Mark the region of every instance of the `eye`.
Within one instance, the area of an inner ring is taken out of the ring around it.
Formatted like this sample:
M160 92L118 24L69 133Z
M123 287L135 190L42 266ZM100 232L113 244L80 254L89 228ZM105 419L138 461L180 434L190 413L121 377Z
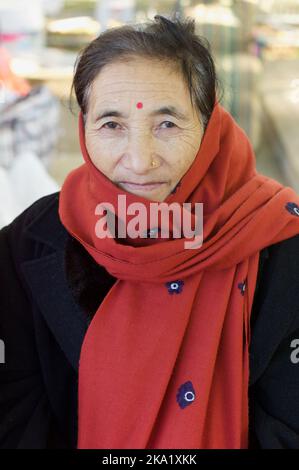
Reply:
M114 125L115 126L119 125L115 122L111 121L106 123L102 126L102 128L111 129L112 129L112 130L116 128L117 127L113 127ZM112 124L113 125L112 128L110 125ZM104 127L107 126L109 127Z
M170 121L165 121L160 125L167 123L165 124L170 124L170 127L169 125L165 127L168 128L172 128L177 126L172 122Z

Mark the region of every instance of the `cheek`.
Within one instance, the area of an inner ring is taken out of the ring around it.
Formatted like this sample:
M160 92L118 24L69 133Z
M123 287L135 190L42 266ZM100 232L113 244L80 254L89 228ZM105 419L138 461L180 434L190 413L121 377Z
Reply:
M174 164L173 166L176 170L176 174L180 177L187 172L190 167L195 159L196 158L197 152L195 147L185 146L186 145L182 145L177 147L175 152L174 159Z
M94 165L102 172L108 177L111 173L115 164L115 158L113 157L114 153L112 146L107 144L106 142L100 142L97 136L91 135L87 135L85 139L86 141L86 147L89 155Z
M180 179L188 170L193 160L187 159L188 158L183 159L183 158L176 162L176 167L175 174L174 176L178 179Z

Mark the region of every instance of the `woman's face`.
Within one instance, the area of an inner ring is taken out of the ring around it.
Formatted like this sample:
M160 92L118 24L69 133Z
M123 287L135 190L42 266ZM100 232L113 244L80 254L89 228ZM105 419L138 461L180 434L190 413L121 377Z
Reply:
M153 201L163 201L175 187L191 165L199 149L203 134L202 125L192 105L188 89L180 73L172 66L160 61L140 58L136 58L126 62L115 62L104 67L93 82L88 99L88 110L86 118L85 131L86 146L91 159L96 167L117 186L129 192ZM150 164L153 160L157 163L154 167Z

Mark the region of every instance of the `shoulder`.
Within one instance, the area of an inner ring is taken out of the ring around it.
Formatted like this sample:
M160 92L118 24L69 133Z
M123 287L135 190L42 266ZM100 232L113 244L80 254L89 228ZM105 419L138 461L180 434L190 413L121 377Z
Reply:
M279 284L284 291L290 283L299 281L299 233L278 243L265 247L260 253L259 265L254 302L254 307L260 304L267 294L268 294L273 290L274 284Z
M252 385L252 413L255 431L261 448L299 448L299 406L298 401L299 377L299 235L292 237L270 246L264 252L264 263L260 279L260 283L253 307L253 312L256 318L252 332L252 336L250 348L250 385Z
M44 215L51 213L55 219L58 219L58 209L59 191L52 194L41 198L36 201L26 209L9 224L1 228L0 233L0 257L1 263L0 276L7 275L9 270L12 270L14 264L15 269L18 270L18 265L22 258L26 259L26 252L31 252L36 241L30 237L30 227L35 225L38 220L43 218Z
M273 363L273 358L283 345L283 356L287 356L287 361L290 353L289 345L294 335L299 338L299 234L270 246L263 250L260 257L260 266L257 285L251 314L252 334L250 347L251 351L251 383L256 382Z
M260 254L258 278L251 315L252 333L250 347L250 386L249 390L251 434L252 443L259 448L298 448L299 436L299 408L298 401L299 377L299 233L297 235L264 248Z
M34 238L30 236L30 229L36 225L38 221L46 218L50 224L49 214L56 221L58 221L58 212L59 192L54 193L40 198L27 208L8 225L7 225L0 230L0 257L4 257L4 252L9 252L11 256L15 261L15 264L18 265L20 261L27 258L34 250L39 237Z
M253 383L263 374L270 362L273 355L280 345L291 334L299 328L299 234L275 244L266 247L260 254L259 270L251 315L251 327L252 331L250 348L251 350L251 383Z
M273 245L269 246L268 249L270 253L273 260L286 261L290 261L292 266L299 267L299 261L298 257L299 251L299 232L297 235L293 236Z
M10 370L14 370L21 369L20 364L24 364L24 369L29 368L34 370L38 369L38 363L35 345L35 337L33 313L31 298L22 274L21 265L23 260L30 259L35 252L37 245L36 241L27 236L27 229L41 217L45 212L54 210L58 200L58 194L56 193L38 200L23 212L8 225L0 229L0 283L1 287L0 292L0 338L4 341L5 347L5 367Z
M29 338L26 344L26 351L23 351L24 357L28 356L28 352L34 343L33 320L32 316L31 299L21 268L22 262L35 257L40 250L38 241L29 235L29 228L37 222L42 215L49 212L54 214L57 213L58 199L58 193L53 194L39 199L24 211L8 225L0 229L0 283L1 287L0 292L0 333L2 338L5 337L8 351L17 352L22 349L21 342L20 338ZM15 340L20 346L16 349L13 344ZM58 219L58 215L54 216Z
M20 231L31 224L35 220L43 215L46 211L53 210L58 210L59 192L55 192L55 193L45 196L37 200L27 208L20 214L8 225L7 225L0 230L0 234L7 233L15 231Z

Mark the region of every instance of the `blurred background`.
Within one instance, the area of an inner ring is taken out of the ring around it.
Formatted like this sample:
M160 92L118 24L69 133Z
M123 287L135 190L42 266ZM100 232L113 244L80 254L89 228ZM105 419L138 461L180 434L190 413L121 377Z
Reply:
M175 12L195 19L197 32L209 40L218 73L224 92L222 104L233 116L249 137L256 153L258 171L277 180L299 191L299 0L221 0L217 1L177 0L0 0L0 193L2 202L0 208L0 227L8 223L26 207L40 197L58 190L69 171L82 163L78 142L77 115L69 110L70 92L75 60L79 51L105 29L123 24L151 19L157 14L169 15ZM73 98L73 107L76 112L76 105Z

